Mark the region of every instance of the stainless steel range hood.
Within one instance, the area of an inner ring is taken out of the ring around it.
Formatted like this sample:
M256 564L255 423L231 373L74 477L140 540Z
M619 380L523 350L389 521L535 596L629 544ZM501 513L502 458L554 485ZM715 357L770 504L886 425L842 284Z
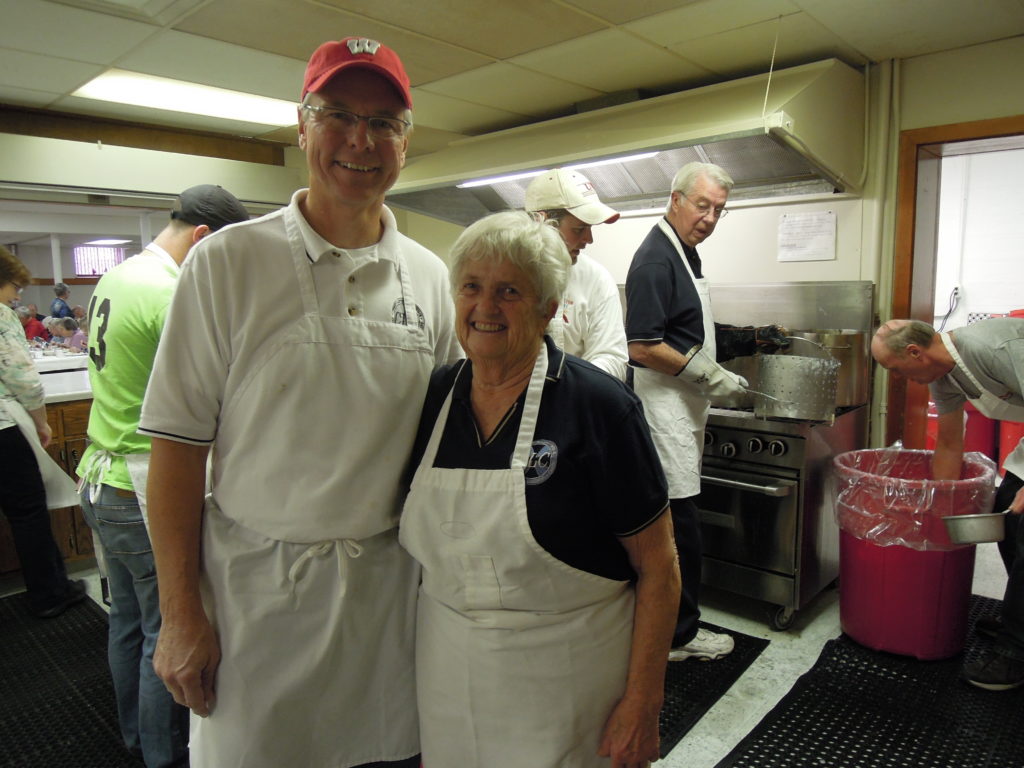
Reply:
M388 197L389 204L465 226L490 212L523 207L528 178L466 189L455 186L467 181L657 151L655 157L588 168L582 172L596 185L603 200L622 211L665 205L672 176L683 164L695 160L720 164L737 182L732 200L814 192L859 192L864 166L865 83L863 74L833 59L780 71L653 98L456 141L444 149L411 161Z

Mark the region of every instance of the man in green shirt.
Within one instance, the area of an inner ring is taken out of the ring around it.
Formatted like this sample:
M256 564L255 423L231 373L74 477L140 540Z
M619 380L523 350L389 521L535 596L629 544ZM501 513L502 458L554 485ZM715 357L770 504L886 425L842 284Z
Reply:
M184 190L171 213L171 221L143 251L106 273L99 281L90 302L89 376L93 395L88 431L90 441L77 471L85 481L80 500L84 516L102 545L111 597L109 656L123 739L130 750L143 757L148 767L187 765L188 709L176 704L152 668L152 657L161 623L155 567L145 520L145 492L151 438L137 434L141 407L169 305L182 263L195 242L228 224L248 220L248 212L236 198L218 185L201 185Z

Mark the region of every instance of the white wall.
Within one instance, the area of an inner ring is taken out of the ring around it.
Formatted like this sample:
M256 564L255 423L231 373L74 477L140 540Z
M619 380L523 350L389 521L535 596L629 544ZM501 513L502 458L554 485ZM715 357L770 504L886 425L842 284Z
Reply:
M872 279L864 274L861 259L862 200L836 196L826 200L786 200L733 207L728 216L721 220L711 237L699 247L705 275L714 284L824 281ZM832 210L836 216L836 259L829 261L783 262L778 261L778 232L780 216L789 213L803 213ZM586 253L604 265L619 284L623 284L634 252L661 216L653 214L639 217L623 217L612 225L599 225L593 229L594 243L587 247Z
M959 303L944 325L948 329L968 324L970 313L1007 314L1011 309L1024 309L1024 267L1021 256L1024 246L1024 191L1019 183L1024 176L1024 149L949 157L942 159L935 307L936 320L940 323L948 308L950 293L955 285L960 289Z

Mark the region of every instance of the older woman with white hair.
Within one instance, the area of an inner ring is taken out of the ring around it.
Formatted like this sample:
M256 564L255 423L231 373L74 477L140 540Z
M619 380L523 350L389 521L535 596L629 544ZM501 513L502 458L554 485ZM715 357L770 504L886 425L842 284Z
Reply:
M413 461L416 470L401 521L400 541L423 566L417 621L417 686L424 767L636 768L658 758L658 718L679 586L665 480L638 400L620 381L558 349L543 333L563 292L572 261L558 232L520 211L490 215L467 228L454 245L451 267L457 335L468 359L435 372L428 392Z

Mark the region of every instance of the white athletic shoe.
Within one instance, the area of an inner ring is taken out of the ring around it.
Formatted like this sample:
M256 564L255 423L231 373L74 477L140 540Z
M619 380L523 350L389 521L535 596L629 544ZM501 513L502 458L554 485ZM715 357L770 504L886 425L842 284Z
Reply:
M696 658L702 660L714 660L727 655L734 649L734 642L731 636L712 632L701 627L696 635L688 644L672 649L669 654L669 661L679 661L691 658Z

